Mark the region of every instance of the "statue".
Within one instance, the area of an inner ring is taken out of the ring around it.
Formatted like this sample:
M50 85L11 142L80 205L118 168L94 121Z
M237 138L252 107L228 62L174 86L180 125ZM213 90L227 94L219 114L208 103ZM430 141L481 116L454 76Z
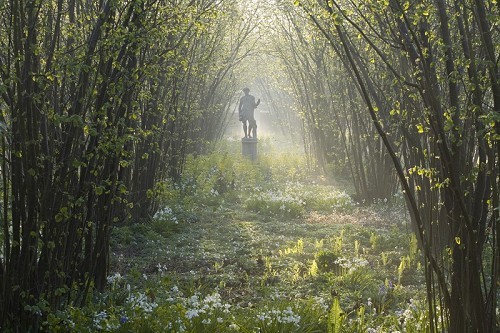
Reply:
M239 112L239 120L242 121L243 125L244 134L244 138L257 138L257 126L256 121L254 117L254 111L256 107L260 104L260 99L255 103L255 97L249 94L250 90L249 88L244 88L243 91L245 95L241 97L238 110ZM248 126L246 125L248 121Z

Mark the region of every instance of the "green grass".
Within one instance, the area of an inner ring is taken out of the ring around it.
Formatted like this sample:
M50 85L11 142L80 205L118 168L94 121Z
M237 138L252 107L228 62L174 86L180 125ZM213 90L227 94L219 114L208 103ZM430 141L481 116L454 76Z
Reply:
M381 204L368 207L359 207L339 188L324 180L313 183L304 160L295 155L279 154L263 150L261 159L256 163L222 152L189 160L181 183L174 185L167 182L159 186L158 197L162 203L162 209L150 223L117 227L113 232L112 249L113 257L108 292L98 295L83 308L72 308L56 313L50 313L43 327L50 332L65 332L69 326L72 332L375 332L425 332L426 323L422 273L414 239L408 231L406 218L401 207Z

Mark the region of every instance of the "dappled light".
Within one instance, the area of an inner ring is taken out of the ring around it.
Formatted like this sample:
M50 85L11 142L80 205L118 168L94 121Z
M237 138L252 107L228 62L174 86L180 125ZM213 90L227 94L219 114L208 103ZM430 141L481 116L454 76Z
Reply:
M104 1L96 2L11 0L0 4L0 227L0 332L116 332L375 333L497 333L500 322L500 246L500 71L499 67L500 9L497 1L437 0L433 1L199 0Z

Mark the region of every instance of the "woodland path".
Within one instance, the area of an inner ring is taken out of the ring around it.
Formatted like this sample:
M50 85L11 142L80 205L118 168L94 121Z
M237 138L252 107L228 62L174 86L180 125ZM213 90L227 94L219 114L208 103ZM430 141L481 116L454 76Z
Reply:
M328 248L347 230L344 237L345 247L353 246L348 244L351 236L360 240L364 246L369 247L371 233L375 230L379 234L389 233L396 223L398 230L406 230L403 224L405 217L400 209L386 206L379 210L369 207L355 207L349 212L333 212L328 214L309 211L304 217L294 219L267 216L244 210L241 203L234 203L215 210L207 209L196 219L165 238L134 240L128 248L115 251L115 269L126 270L132 267L142 274L166 274L178 283L190 286L194 289L210 289L219 288L222 295L233 303L243 306L261 301L272 290L277 293L283 293L290 297L298 297L325 292L316 290L315 283L304 278L315 255L321 247Z

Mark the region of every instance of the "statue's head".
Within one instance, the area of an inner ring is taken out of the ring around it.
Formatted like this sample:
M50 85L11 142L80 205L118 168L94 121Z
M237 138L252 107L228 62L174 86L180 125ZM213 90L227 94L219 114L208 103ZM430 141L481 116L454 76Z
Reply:
M250 91L250 89L246 87L242 89L245 94L248 94Z

